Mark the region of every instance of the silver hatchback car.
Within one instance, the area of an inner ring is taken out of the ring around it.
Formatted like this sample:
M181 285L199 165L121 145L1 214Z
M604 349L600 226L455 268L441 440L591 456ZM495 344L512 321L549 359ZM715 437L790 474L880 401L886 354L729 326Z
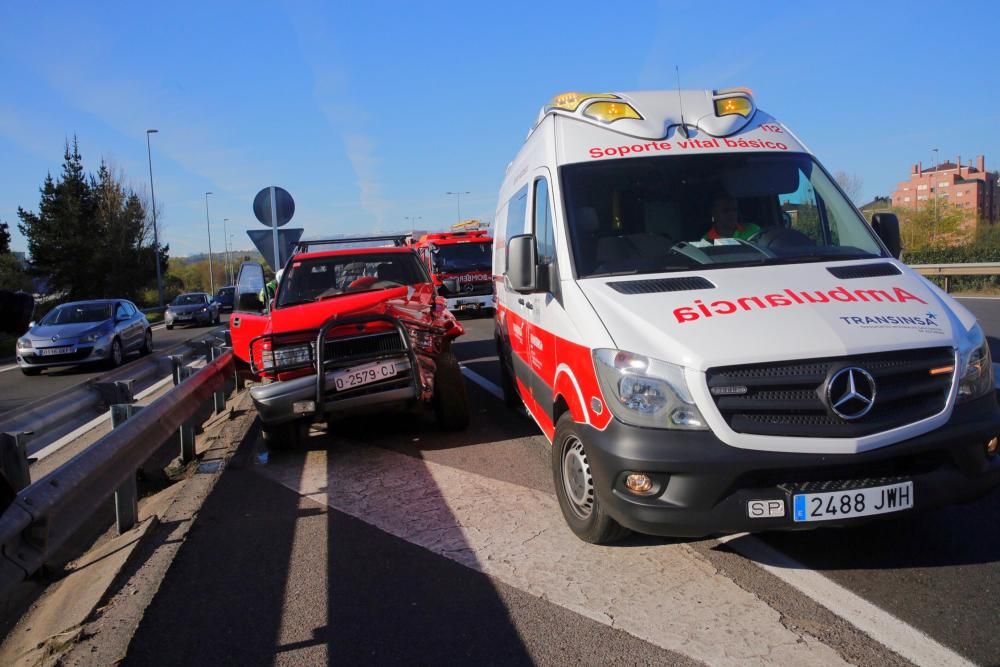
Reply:
M114 367L122 364L127 354L137 351L141 354L151 353L153 343L150 325L144 314L129 301L117 299L66 303L56 307L37 322L33 322L27 333L19 338L16 345L16 362L25 375L38 375L44 368L101 362Z

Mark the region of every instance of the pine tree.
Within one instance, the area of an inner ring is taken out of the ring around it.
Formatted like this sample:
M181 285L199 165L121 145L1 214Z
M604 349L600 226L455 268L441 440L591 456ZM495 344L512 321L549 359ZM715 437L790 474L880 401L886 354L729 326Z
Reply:
M96 175L87 176L84 171L76 137L71 146L67 143L61 177L57 182L49 173L42 186L38 214L18 208L19 228L26 237L34 273L48 277L53 291L64 292L69 299L113 297L135 298L155 280L154 252L145 202L126 184L124 177L115 175L111 167L102 160ZM169 247L160 248L161 268L166 269Z
M6 254L10 252L10 245L11 237L8 223L0 222L0 255Z

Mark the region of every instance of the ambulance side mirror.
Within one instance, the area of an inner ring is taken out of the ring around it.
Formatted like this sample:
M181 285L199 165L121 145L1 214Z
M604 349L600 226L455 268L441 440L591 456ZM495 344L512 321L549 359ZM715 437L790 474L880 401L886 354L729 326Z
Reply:
M873 229L882 242L890 252L894 258L898 259L901 254L901 241L898 217L892 213L875 213L872 217L871 225Z
M511 237L507 243L507 263L506 278L513 290L520 293L530 293L537 290L537 252L535 238L530 233Z

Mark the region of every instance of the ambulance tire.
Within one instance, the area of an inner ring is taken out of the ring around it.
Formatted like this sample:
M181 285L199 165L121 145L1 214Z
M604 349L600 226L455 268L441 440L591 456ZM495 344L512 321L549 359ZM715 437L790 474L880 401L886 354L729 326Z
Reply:
M463 376L457 360L452 352L444 352L437 358L437 368L435 372L433 406L438 423L444 429L450 431L458 431L463 430L468 426L470 419L468 400Z
M301 440L303 428L303 422L299 420L273 425L262 425L261 430L262 439L269 449L274 450L290 449L298 445Z
M581 432L568 410L561 415L557 423L551 449L551 462L555 489L562 514L569 527L578 538L592 544L609 544L621 540L630 534L629 530L623 527L607 514L595 492Z

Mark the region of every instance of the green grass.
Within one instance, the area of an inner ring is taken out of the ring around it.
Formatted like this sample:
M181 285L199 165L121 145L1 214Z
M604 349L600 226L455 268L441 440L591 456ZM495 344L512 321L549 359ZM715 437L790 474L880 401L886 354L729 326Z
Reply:
M155 324L163 320L163 313L147 313L146 317L150 324Z

